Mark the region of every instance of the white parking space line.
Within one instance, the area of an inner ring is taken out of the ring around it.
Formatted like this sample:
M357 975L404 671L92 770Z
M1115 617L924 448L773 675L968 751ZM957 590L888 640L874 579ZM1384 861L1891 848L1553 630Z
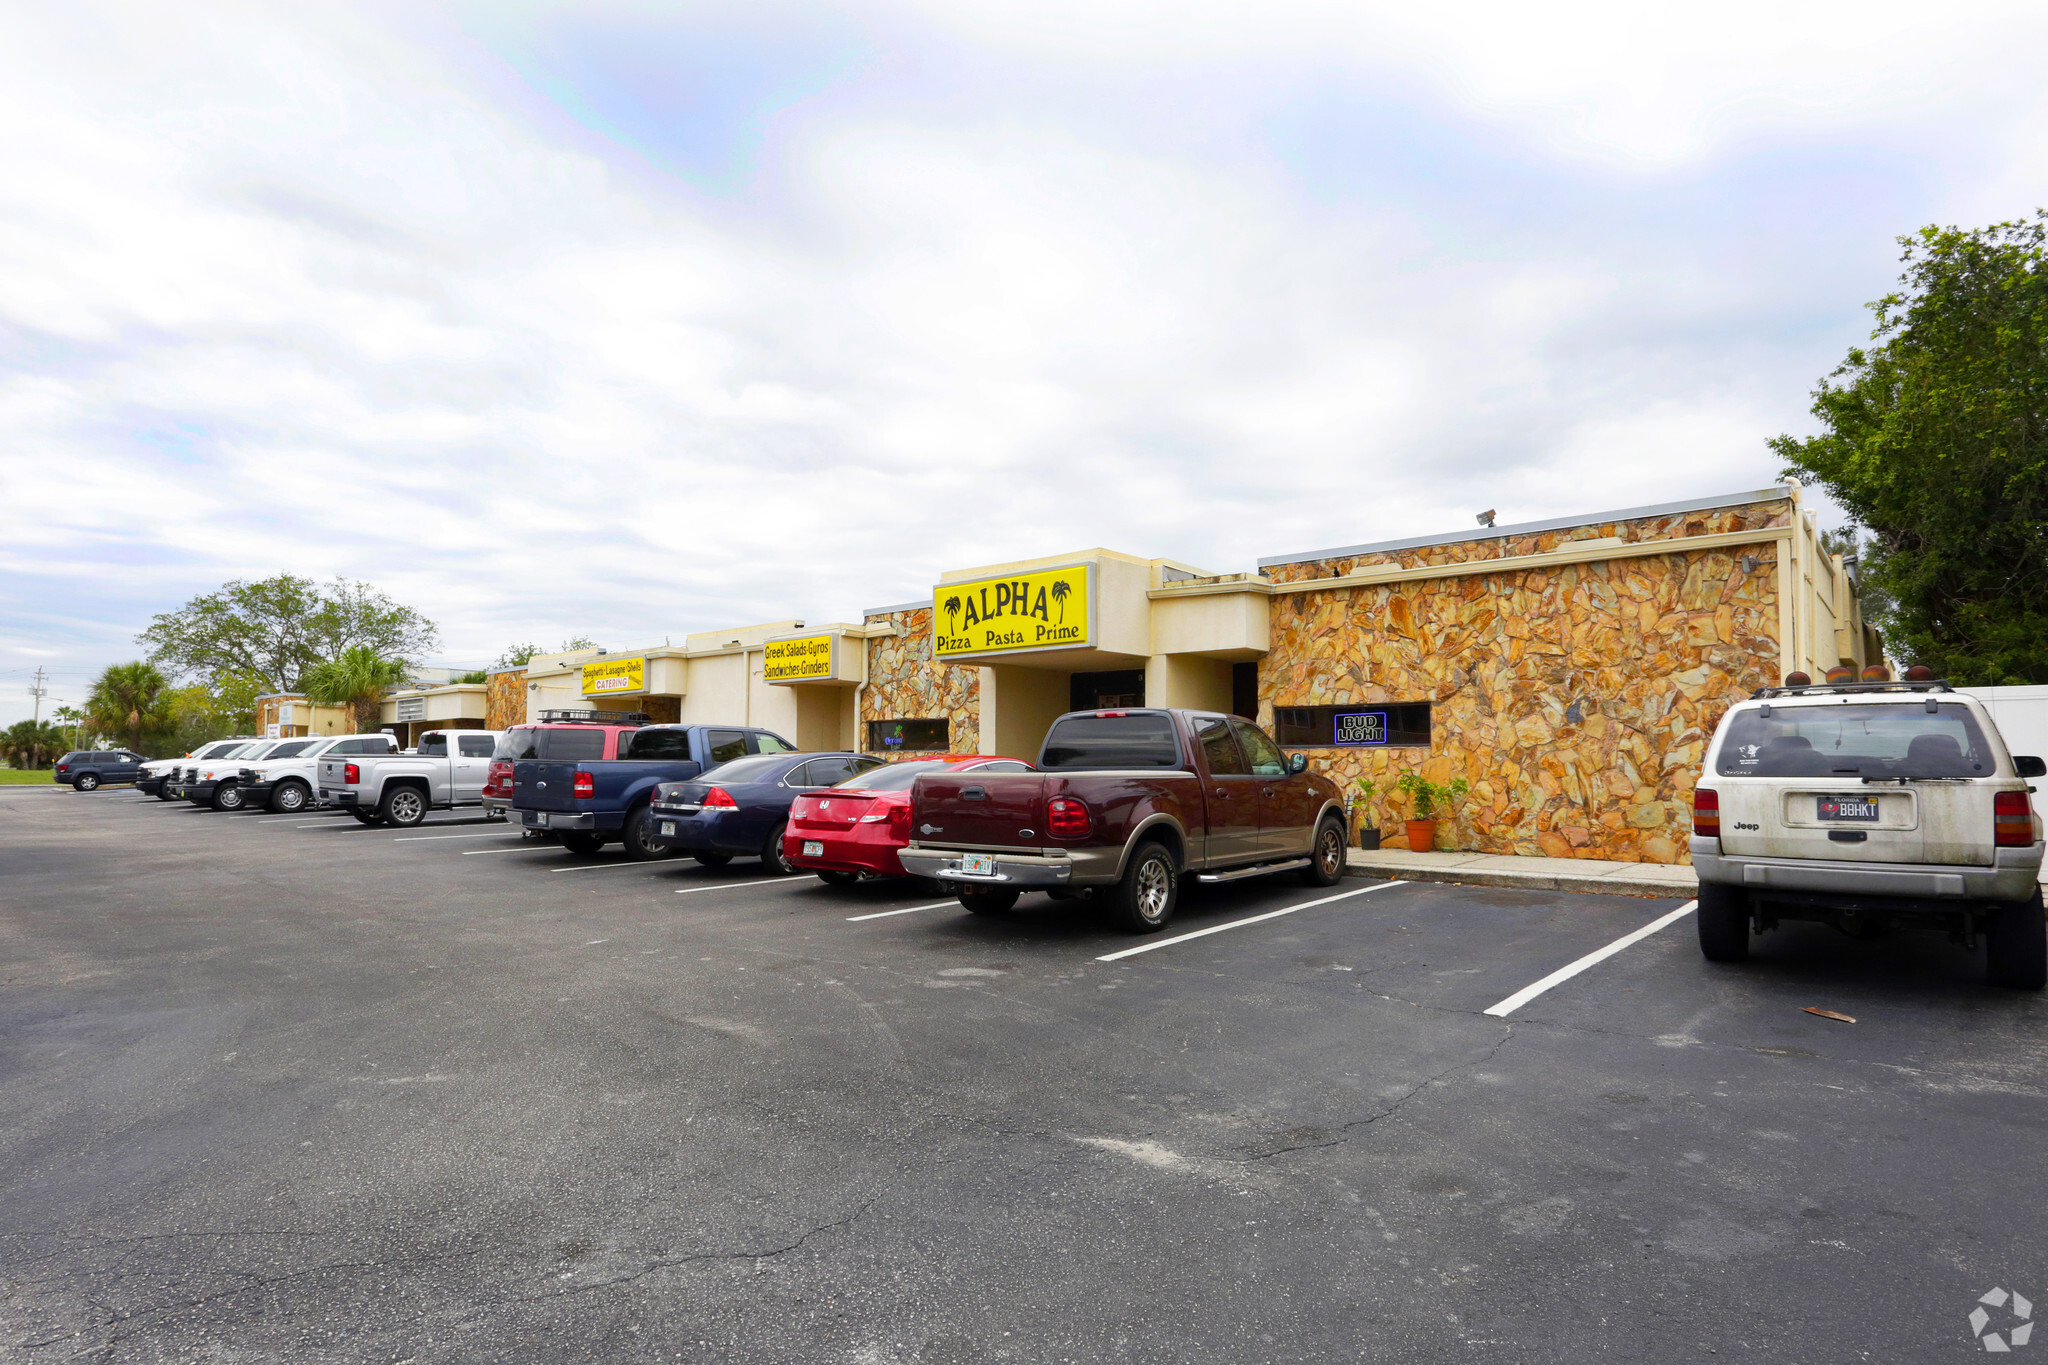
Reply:
M1402 881L1391 881L1330 896L1223 924L1212 926L1170 938L1147 943L1095 958L1100 962L1110 962L1252 924L1353 897L1408 884Z
M517 837L522 836L508 835L503 830L485 833L476 833L440 836L407 836L395 838L394 842L424 841L437 840Z
M850 917L847 917L847 922L859 922L912 913L950 907L958 907L959 903L957 899L928 905L916 906Z
M560 852L554 846L535 843L523 843L518 846L498 849L462 851L461 856L475 856L482 854L504 853L518 851L543 852Z
M641 861L629 860L624 862L579 864L575 866L553 869L557 873L576 872L594 870L617 870L629 868L645 868L658 865L661 860L651 860Z
M759 881L749 882L732 881L704 886L679 889L674 894L689 894L696 892L732 887L747 888L773 885L790 880L803 880L807 878L800 875L770 878Z
M1696 909L1697 901L1687 903L1652 922L1588 954L1517 992L1484 1011L1486 1015L1504 1018L1561 983L1657 932Z

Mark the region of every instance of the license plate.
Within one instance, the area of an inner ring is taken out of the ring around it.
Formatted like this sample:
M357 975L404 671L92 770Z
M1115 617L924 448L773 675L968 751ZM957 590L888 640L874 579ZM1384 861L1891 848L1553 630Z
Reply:
M530 813L529 822L538 827L547 827L550 822L550 815L544 812Z
M822 841L812 841L808 840L802 842L802 856L809 857L822 857L824 850Z
M1879 819L1878 804L1874 798L1821 796L1817 798L1817 819L1824 822L1875 822Z
M660 824L660 834L665 837L673 837L676 833L676 826L674 821L662 821Z
M960 871L964 874L971 876L986 876L993 875L995 870L993 856L985 854L963 854Z

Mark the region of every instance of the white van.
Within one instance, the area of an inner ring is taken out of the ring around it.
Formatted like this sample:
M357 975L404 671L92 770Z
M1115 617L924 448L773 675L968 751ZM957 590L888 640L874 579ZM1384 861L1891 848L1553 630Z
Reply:
M1751 937L1787 920L1819 921L1858 936L1904 927L1942 930L1967 947L1985 943L1988 978L1999 984L2038 990L2048 981L2048 942L2039 877L2043 859L2042 825L2030 803L2027 779L2048 773L2040 756L2011 756L1983 703L1939 681L1839 683L1767 688L1729 710L1716 731L1695 796L1691 857L1699 882L1697 917L1702 952L1714 961L1746 958Z

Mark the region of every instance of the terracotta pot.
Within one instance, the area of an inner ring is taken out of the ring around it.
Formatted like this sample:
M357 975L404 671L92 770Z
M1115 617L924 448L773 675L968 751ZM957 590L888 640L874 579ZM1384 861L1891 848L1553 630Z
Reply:
M1426 820L1409 820L1405 822L1407 838L1411 851L1432 851L1434 847L1437 823L1433 818Z

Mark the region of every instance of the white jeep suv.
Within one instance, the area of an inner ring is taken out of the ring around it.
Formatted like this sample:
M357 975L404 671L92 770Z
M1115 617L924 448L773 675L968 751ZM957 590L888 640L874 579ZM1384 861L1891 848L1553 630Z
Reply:
M1967 947L1985 943L1988 978L1998 984L2038 990L2048 981L2048 936L2039 877L2043 859L2042 824L2031 808L2027 779L2048 773L2041 757L2010 756L1990 715L1978 700L1937 681L1846 683L1766 688L1725 714L1712 742L1695 796L1691 857L1699 882L1697 917L1702 952L1714 961L1746 958L1751 937L1787 920L1819 921L1856 935L1900 927L1942 930Z

